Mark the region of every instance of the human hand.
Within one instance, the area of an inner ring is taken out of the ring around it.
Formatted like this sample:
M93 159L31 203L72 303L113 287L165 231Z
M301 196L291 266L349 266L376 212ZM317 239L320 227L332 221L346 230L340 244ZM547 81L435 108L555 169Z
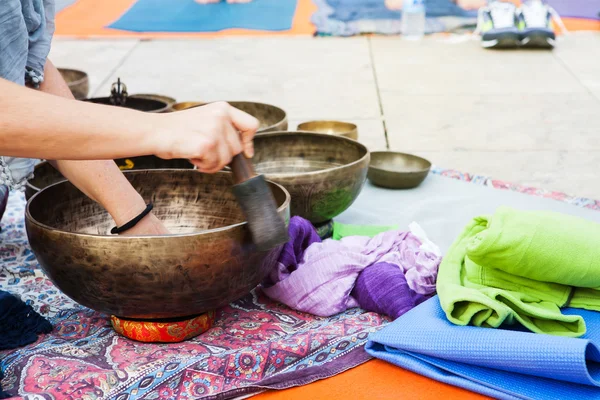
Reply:
M252 140L259 126L259 121L250 115L224 102L218 102L174 113L157 115L161 120L161 128L157 130L155 155L164 159L181 158L188 158L201 172L212 173L217 172L230 163L233 157L243 152L249 158L253 156L254 152Z

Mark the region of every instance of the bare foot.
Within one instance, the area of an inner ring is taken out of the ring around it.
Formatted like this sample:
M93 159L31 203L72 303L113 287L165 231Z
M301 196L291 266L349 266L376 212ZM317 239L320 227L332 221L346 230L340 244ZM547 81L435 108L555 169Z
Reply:
M402 9L403 1L404 0L385 0L385 7L391 10L398 10Z

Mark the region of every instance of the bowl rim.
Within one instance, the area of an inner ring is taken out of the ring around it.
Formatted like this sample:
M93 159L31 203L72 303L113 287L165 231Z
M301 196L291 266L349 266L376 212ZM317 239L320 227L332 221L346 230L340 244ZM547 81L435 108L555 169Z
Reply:
M361 163L365 160L370 160L371 153L367 147L358 141L344 136L327 134L307 131L274 131L272 132L267 132L256 134L255 139L270 136L297 135L298 134L316 136L336 140L347 141L357 145L366 152L361 158L360 158L350 163L339 166L322 169L315 171L294 174L297 177L308 177L315 176L350 167ZM263 173L263 175L277 179L286 178L291 175L287 173Z
M69 180L65 180L50 185L42 189L33 195L27 202L25 210L25 221L44 229L66 235L83 238L87 237L91 238L111 240L144 239L156 240L157 239L165 239L179 237L188 237L201 236L233 229L247 224L247 221L225 226L197 232L187 233L176 233L165 235L130 235L132 236L91 234L78 232L72 232L50 226L42 223L33 218L30 212L30 207L36 197L48 189L58 185L64 184ZM137 170L123 171L124 174L128 174L146 172L152 172L177 171L184 173L202 173L194 169L164 169ZM284 186L269 180L265 181L276 186L282 190L286 197L282 205L277 209L278 213L291 206L291 195ZM231 175L231 172L220 171L214 174L225 174Z
M203 101L193 101L179 101L173 104L173 109L176 111L184 111L188 108L177 110L175 106L179 104L190 103L197 104L189 108L194 108L207 105L213 103L224 102L229 104L234 107L231 103L241 103L254 104L271 107L280 111L283 113L283 118L279 121L274 124L268 126L257 130L257 133L261 133L261 131L267 131L286 121L288 116L286 111L282 108L278 106L268 103L260 102L245 100L225 100Z
M56 68L60 71L58 72L65 71L74 72L78 73L83 74L83 76L75 81L67 82L68 86L70 85L74 85L79 84L87 80L89 80L89 75L85 71L72 68L66 68L58 67Z
M323 132L312 131L301 128L302 125L306 125L314 123L334 123L345 124L351 126L351 129L341 132L337 132L334 134L341 134L353 132L358 130L357 124L351 122L339 120L311 120L302 122L297 125L297 131L315 133L321 133Z
M376 151L371 153L371 155L380 154L394 154L404 156L410 156L421 160L426 162L429 166L425 168L420 169L416 169L412 171L401 172L376 166L369 165L369 169L373 169L378 171L395 173L400 174L417 174L429 171L431 170L433 164L428 160L422 157L409 153L398 152L392 151Z

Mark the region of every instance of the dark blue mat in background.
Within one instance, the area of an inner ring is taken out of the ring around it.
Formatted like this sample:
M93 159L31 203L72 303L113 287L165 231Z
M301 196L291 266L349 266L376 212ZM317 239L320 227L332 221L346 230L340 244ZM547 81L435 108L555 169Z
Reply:
M438 298L434 297L410 311L380 331L372 335L366 346L367 352L373 356L433 379L496 398L505 399L538 399L542 400L585 399L600 399L600 313L578 309L564 309L563 313L580 315L586 320L587 332L583 338L567 338L514 330L483 328L468 326L456 326L449 322L440 306Z
M121 18L109 26L109 28L135 32L215 32L227 29L236 28L271 31L282 31L291 29L296 8L297 0L254 0L250 3L240 4L228 4L224 1L219 3L202 5L197 3L193 0L138 0Z
M333 14L329 15L329 18L345 22L361 20L373 20L390 19L388 20L400 19L401 15L401 11L395 10L389 10L385 5L385 0L326 0L327 4L333 9ZM426 16L432 18L449 16L462 17L474 17L478 14L476 10L467 11L463 9L450 0L425 0L426 10Z

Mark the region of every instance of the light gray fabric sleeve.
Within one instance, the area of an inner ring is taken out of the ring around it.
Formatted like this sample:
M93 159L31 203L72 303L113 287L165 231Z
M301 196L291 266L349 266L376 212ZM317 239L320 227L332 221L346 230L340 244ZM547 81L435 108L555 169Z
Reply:
M30 82L34 87L38 87L43 80L44 67L49 53L55 28L54 20L55 14L55 0L0 0L0 77L22 85Z

